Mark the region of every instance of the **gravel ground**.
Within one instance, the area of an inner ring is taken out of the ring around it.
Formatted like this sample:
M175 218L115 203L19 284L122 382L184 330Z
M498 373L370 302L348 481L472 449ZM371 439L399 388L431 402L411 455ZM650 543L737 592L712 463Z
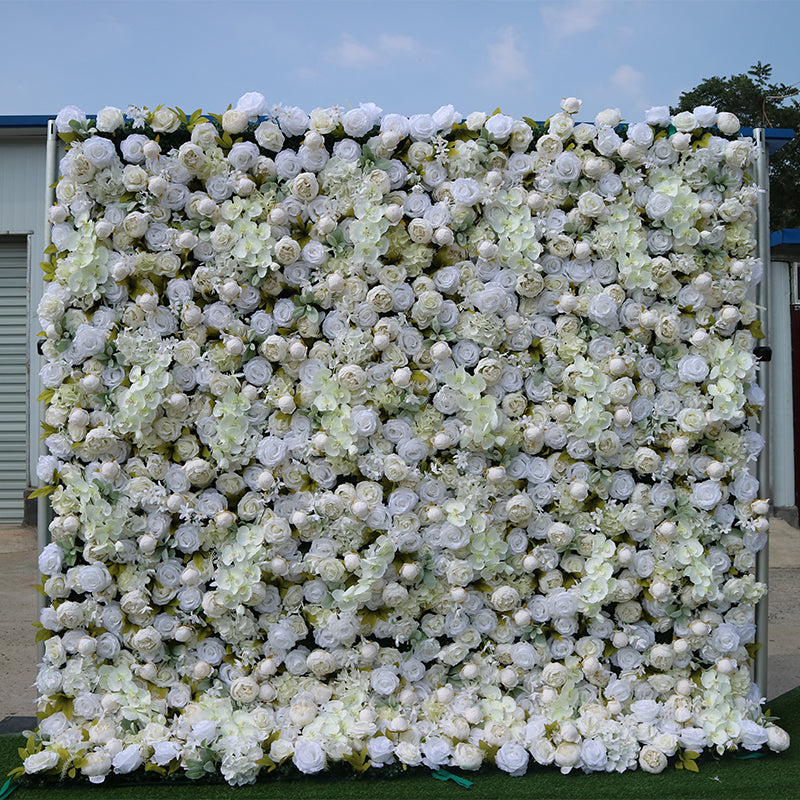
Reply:
M35 713L36 648L32 624L37 615L37 594L34 588L39 579L37 568L37 542L35 528L0 526L0 607L4 612L0 618L0 697L0 718L30 716ZM768 662L768 680L765 695L770 699L800 685L800 617L797 610L800 605L800 531L780 519L773 519L771 523Z

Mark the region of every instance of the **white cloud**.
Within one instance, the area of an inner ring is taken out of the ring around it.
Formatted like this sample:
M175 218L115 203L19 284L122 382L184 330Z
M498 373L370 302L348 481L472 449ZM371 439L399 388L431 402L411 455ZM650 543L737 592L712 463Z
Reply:
M421 48L417 40L412 37L399 35L391 35L381 34L378 39L379 45L379 49L394 55L404 55L408 56L419 52Z
M349 67L362 67L374 62L377 58L377 53L375 49L360 41L357 41L351 34L343 34L339 43L337 46L329 50L327 54L330 59L340 66Z
M506 27L497 31L497 39L487 46L489 69L486 81L493 83L497 81L508 82L515 82L530 78L530 73L525 62L525 56L518 46L516 34L511 27Z
M556 39L563 39L588 32L598 26L608 6L604 0L574 0L574 2L543 6L541 10L543 20L549 34Z
M620 92L625 94L638 105L642 107L646 106L646 80L644 74L628 64L624 64L619 66L611 76L611 82Z
M357 39L349 34L342 34L339 44L326 52L327 58L339 66L349 68L361 68L378 62L387 55L407 57L419 53L422 49L418 41L412 37L407 36L382 34L369 42Z

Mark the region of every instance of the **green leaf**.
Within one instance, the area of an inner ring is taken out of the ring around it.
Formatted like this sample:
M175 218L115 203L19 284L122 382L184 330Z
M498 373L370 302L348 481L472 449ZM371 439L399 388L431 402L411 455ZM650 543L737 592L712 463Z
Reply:
M370 765L367 760L367 751L365 747L360 753L354 753L349 756L344 756L344 758L357 772L362 773L368 769Z
M25 774L24 766L20 766L15 768L8 773L9 778L0 790L0 800L4 800L20 785L17 781Z
M24 775L24 767L19 767L9 773L10 776L0 788L0 800L4 800L8 797L18 788L19 784L17 781L20 769Z
M265 754L254 763L259 764L257 765L267 767L267 772L271 772L276 769L277 765L268 755Z
M43 497L48 495L55 490L56 487L53 485L47 485L38 488L29 494L29 498L34 499L39 497Z
M757 339L765 339L766 337L763 331L762 326L760 320L756 320L750 324L749 329L752 336Z
M700 754L694 751L685 751L680 754L674 768L679 769L685 769L692 772L699 772L699 768L696 761Z
M37 398L37 402L43 402L47 403L51 400L55 393L55 389L50 388L43 391Z

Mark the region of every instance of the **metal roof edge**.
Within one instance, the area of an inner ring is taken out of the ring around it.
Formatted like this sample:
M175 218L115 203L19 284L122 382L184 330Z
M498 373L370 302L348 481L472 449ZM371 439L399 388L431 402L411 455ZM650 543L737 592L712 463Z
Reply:
M764 136L767 146L769 154L773 154L783 146L795 138L795 133L794 129L788 128L764 128ZM755 129L751 127L741 127L740 132L745 136L752 136Z
M800 229L796 228L792 228L790 229L784 229L772 232L770 236L770 246L772 247L789 244L795 245L800 244Z
M773 261L787 261L794 262L800 260L800 229L796 228L791 228L775 231L770 234L770 259Z
M48 121L55 118L55 115L0 115L0 129L5 128L46 128Z

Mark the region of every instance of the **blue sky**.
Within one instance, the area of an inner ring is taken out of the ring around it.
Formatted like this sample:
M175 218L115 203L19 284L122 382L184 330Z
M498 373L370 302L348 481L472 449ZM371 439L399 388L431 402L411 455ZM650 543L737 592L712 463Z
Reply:
M605 107L619 107L625 120L637 121L650 106L676 104L679 94L706 77L744 72L758 60L773 65L773 77L791 85L800 81L800 2L796 0L365 0L115 0L95 1L0 0L4 36L0 56L0 114L48 114L72 103L93 114L105 105L166 105L220 112L246 91L260 91L271 101L312 108L374 101L386 111L408 114L430 112L450 102L462 113L499 107L506 113L543 119L558 110L561 97L572 94L585 100L582 118L589 119Z

